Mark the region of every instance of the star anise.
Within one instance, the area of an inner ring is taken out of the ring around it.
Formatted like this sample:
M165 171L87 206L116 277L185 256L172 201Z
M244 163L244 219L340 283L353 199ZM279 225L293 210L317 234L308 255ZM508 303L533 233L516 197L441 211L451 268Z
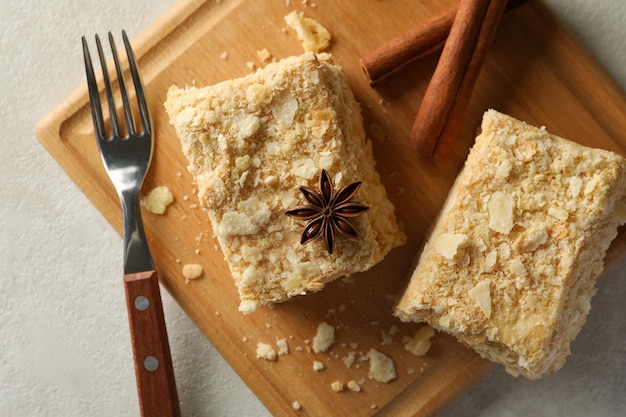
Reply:
M354 196L362 183L361 181L350 183L336 192L334 188L327 171L323 169L320 175L319 184L319 192L302 186L300 190L310 205L297 207L286 211L286 215L295 219L309 221L305 227L301 237L301 244L305 244L321 236L325 242L329 254L333 253L335 241L335 229L350 237L358 239L358 233L349 220L362 214L370 208L363 204L350 201Z

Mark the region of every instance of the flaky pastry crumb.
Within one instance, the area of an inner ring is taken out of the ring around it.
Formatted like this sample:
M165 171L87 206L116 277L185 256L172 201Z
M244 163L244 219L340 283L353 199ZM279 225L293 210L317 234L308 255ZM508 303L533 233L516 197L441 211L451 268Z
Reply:
M314 352L318 353L327 351L333 344L335 340L335 328L331 325L325 322L321 322L318 326L316 334L313 339L312 347Z
M173 195L167 186L157 186L150 191L141 201L142 206L146 208L149 211L155 214L164 214L166 211L168 205L172 203L174 199Z
M203 268L201 265L197 264L185 264L183 267L182 271L183 277L187 280L192 280L200 278L203 274Z
M321 24L314 19L305 17L295 11L294 10L283 18L286 22L296 33L301 42L305 52L312 52L317 53L325 49L329 46L331 38L330 32Z
M271 345L265 343L259 342L257 345L256 354L257 358L262 359L264 359L270 361L276 361L277 357L277 352L273 349Z
M393 360L386 355L372 348L367 353L370 363L370 369L368 374L369 378L380 382L387 383L397 378L395 366Z

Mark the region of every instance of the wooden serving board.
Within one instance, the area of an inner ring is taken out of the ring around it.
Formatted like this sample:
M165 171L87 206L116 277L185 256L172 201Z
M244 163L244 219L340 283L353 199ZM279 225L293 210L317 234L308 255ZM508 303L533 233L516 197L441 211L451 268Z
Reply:
M453 153L446 161L425 159L406 151L407 137L424 91L437 62L437 56L427 57L371 89L359 66L358 58L450 4L452 0L339 1L319 0L307 7L299 1L221 1L183 0L133 41L152 110L156 135L155 157L143 190L166 184L176 198L164 216L144 212L145 227L163 284L274 415L433 416L494 367L446 335L437 335L428 354L420 359L403 350L402 338L413 334L419 325L401 323L391 315L394 295L400 293L427 228L439 210L473 140L483 112L491 107L583 144L624 153L626 146L626 96L559 20L539 1L531 1L504 17L475 90ZM334 37L329 49L338 65L342 66L358 100L362 103L366 129L372 138L378 169L408 236L407 244L392 251L383 262L368 272L329 284L325 290L244 317L237 311L238 295L204 212L198 208L191 177L162 105L170 85L211 84L250 73L247 61L261 67L256 51L266 48L277 59L303 52L294 32L286 29L283 16L295 9L325 25ZM102 167L93 134L86 86L75 92L36 127L41 142L113 226L121 232L121 215L117 196ZM357 358L373 347L393 358L399 378L385 385L368 379L368 362L358 360L349 368L342 360L354 351ZM307 348L322 320L336 326L337 339L331 353L313 354ZM255 357L257 342L272 343L286 337L291 352L272 363ZM205 277L187 283L180 272L185 263L203 264ZM329 385L334 381L362 381L362 392L333 392ZM609 265L624 255L624 233L613 244L608 260ZM314 359L325 363L326 369L318 373L311 368ZM293 400L303 405L299 412L292 408Z

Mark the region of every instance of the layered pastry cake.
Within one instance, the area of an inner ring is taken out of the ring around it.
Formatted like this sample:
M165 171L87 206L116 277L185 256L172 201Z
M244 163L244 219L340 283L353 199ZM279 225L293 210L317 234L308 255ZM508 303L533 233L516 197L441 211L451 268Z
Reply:
M613 152L588 148L550 134L543 128L536 128L491 109L484 114L481 131L426 242L409 284L396 309L396 313L402 320L424 322L441 331L451 334L486 358L503 364L509 373L535 379L546 373L555 373L565 362L570 343L584 324L594 290L594 281L603 269L603 259L611 241L616 237L617 227L625 222L626 160Z
M202 88L173 86L169 91L165 107L179 138L197 187L199 201L206 211L238 289L241 301L240 312L249 313L264 305L284 301L293 296L319 290L328 282L339 277L367 270L381 261L390 250L404 241L404 235L398 228L393 207L376 171L371 143L365 136L360 109L338 66L332 64L330 54L307 54L286 58L244 77Z

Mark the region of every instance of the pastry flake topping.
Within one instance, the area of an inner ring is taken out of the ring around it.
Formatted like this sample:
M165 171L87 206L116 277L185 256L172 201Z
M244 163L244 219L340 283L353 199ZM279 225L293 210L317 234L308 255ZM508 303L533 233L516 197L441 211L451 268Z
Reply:
M286 216L299 220L305 220L309 221L302 234L301 241L303 245L321 236L325 242L329 254L333 254L335 239L335 229L352 238L358 239L358 234L349 219L360 215L369 210L369 206L359 203L350 201L354 196L362 183L361 181L354 182L343 187L339 190L335 191L327 171L323 169L320 174L319 191L312 190L306 187L302 186L300 190L309 204L285 211Z

